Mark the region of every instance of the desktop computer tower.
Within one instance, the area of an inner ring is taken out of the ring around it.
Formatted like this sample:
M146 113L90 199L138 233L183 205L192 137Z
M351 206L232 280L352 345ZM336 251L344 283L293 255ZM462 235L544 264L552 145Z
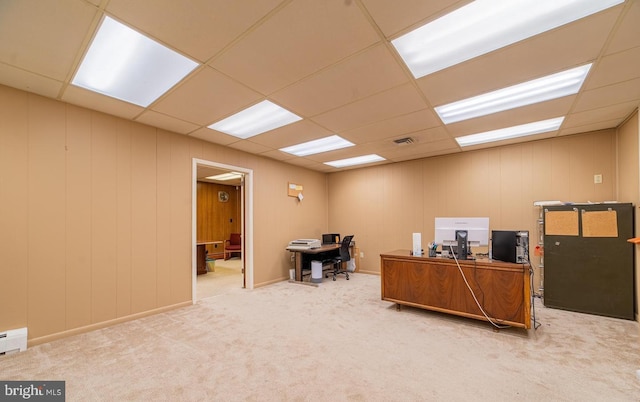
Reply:
M529 262L529 231L516 231L516 263L525 263Z
M466 260L468 252L468 232L465 230L456 230L455 233L457 244L457 258L461 260Z
M525 263L529 262L529 231L519 231L493 230L491 238L491 259L513 263Z

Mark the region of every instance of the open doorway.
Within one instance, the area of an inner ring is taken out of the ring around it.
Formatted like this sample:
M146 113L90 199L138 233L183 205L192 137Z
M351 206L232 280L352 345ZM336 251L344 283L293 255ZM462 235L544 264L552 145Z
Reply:
M192 201L192 302L208 297L223 294L242 287L253 289L253 261L252 170L246 168L193 158ZM230 237L240 235L240 250L232 252L224 246Z

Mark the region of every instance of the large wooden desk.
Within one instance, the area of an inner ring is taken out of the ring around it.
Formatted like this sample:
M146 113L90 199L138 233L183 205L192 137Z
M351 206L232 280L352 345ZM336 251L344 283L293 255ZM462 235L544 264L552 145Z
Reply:
M446 258L415 257L411 255L409 250L398 250L381 255L381 288L382 300L392 301L400 305L406 305L487 321L475 302L458 269L455 260ZM460 266L479 302L492 321L498 324L527 328L531 328L530 307L530 282L529 265L507 263L485 259L483 260L459 260Z
M339 255L340 244L334 244L330 245L323 245L317 248L301 249L296 248L294 249L287 248L287 250L294 253L295 263L295 281L302 281L302 273L303 269L310 269L311 265L310 262L314 260L325 260Z

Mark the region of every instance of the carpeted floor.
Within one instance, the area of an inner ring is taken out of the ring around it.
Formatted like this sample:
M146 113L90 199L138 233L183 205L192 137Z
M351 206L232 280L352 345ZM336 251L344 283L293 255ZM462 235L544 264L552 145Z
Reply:
M397 312L393 304L380 300L380 277L355 272L350 279L326 280L317 288L285 281L252 290L240 289L201 300L195 305L33 347L25 352L0 358L0 378L4 380L66 380L67 401L540 401L640 401L640 383L635 370L640 369L638 324L634 322L545 308L537 301L537 318L541 325L537 330L510 329L494 331L489 323L410 308Z
M233 258L228 260L220 259L216 260L213 264L213 270L201 275L197 275L196 292L196 299L199 300L209 297L220 295L243 287L242 262L241 258Z

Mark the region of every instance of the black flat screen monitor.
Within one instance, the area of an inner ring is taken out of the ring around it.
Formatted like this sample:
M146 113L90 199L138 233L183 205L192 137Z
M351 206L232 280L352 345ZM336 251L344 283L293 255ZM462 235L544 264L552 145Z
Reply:
M323 234L322 237L322 244L340 244L340 235L335 233L333 234Z
M491 243L492 259L505 262L516 263L516 241L517 233L516 231L492 230Z

